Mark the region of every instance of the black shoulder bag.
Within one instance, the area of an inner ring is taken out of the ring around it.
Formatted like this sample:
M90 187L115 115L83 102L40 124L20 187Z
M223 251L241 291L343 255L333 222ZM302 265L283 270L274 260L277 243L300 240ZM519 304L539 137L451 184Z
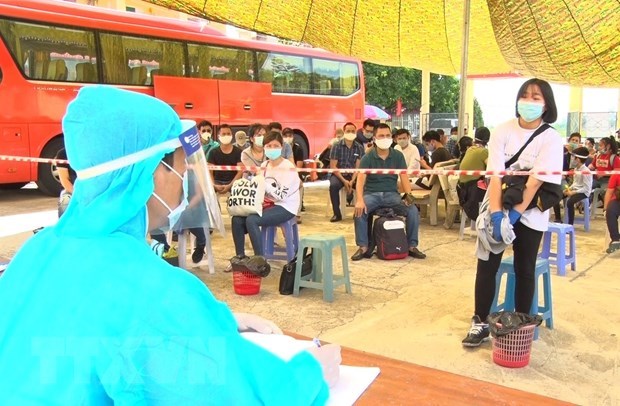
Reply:
M298 258L297 256L283 267L279 283L279 293L282 295L288 295L293 294L295 275ZM304 248L303 252L301 276L308 276L312 271L312 251L307 248Z
M525 175L507 175L502 178L502 203L504 208L508 210L512 208L523 201L523 193L529 176ZM541 211L545 211L552 207L561 201L563 197L561 185L544 182L538 190L527 209L538 207ZM507 169L516 162L521 154L534 138L552 126L544 122L531 136L515 155L505 162L505 169Z

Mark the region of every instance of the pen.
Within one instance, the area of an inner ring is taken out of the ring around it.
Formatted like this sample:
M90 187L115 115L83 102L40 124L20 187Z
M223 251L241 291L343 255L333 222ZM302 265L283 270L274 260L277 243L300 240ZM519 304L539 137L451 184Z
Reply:
M321 343L319 339L317 338L313 338L313 340L312 340L314 344L315 344L317 348L320 348L321 347Z

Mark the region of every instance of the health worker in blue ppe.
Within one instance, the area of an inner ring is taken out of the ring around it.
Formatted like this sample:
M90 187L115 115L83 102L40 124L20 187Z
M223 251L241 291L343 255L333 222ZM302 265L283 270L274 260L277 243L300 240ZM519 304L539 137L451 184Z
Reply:
M165 103L149 96L105 86L83 87L69 106L62 122L68 159L78 175L70 205L55 227L45 228L25 243L0 279L0 293L3 303L0 320L0 405L103 405L120 404L169 405L236 404L297 405L324 404L329 396L328 384L335 381L340 360L340 347L328 346L301 352L286 362L243 338L238 330L251 329L266 332L278 332L276 327L255 316L235 315L192 274L172 266L151 252L145 238L148 229L172 227L186 200L184 182L192 177L205 194L200 160L193 159L193 149L201 150L196 128L185 131L176 113Z

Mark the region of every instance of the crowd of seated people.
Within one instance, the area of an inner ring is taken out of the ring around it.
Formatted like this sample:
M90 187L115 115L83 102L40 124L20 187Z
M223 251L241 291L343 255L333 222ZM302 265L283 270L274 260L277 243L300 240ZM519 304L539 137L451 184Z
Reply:
M418 248L419 217L416 205L405 205L399 193L409 193L412 188L430 188L422 179L411 176L362 174L338 170L384 168L417 170L434 168L438 163L456 159L461 170L486 170L488 154L487 144L492 133L485 127L477 128L473 137L466 135L458 139L455 127L447 137L441 129L426 131L421 138L413 137L407 129L391 129L387 124L378 124L372 120L365 120L360 128L350 121L334 131L334 135L320 155L316 155L317 166L334 170L328 174L322 174L322 179L329 179L329 195L332 211L331 223L342 221L340 193L344 188L348 205L356 196L355 213L355 226L357 251L351 259L358 260L370 257L367 227L370 214L379 208L392 207L406 219L410 256L417 258L426 257ZM210 122L204 121L198 124L207 161L212 165L245 166L246 170L212 171L216 193L227 194L237 178L254 176L256 167L269 167L277 161L276 169L285 160L291 168L302 168L304 164L302 147L295 142L295 131L276 122L265 124L256 123L243 130L238 130L234 135L230 126L223 124L217 127L217 137L213 137L214 127ZM567 140L565 147L565 168L580 172L565 178L564 201L567 222L572 224L582 201L591 196L594 187L608 188L609 176L593 176L590 170L620 168L620 158L616 157L617 147L614 137L601 139L597 146L590 138L582 146L580 133L573 133ZM457 188L459 202L468 218L476 220L479 206L486 192L485 176L460 175ZM237 256L245 256L242 234L249 233L255 254L259 255L265 250L258 241L257 231L262 224L253 217L233 220ZM296 215L299 223L303 209L303 177L301 171L296 176L295 196L286 196L287 203L277 202L278 207L286 207L284 215L274 217L269 223L285 221L290 214ZM202 259L204 251L204 237L199 230L189 230L196 234L195 263ZM270 158L266 152L265 141L267 135L280 153ZM612 192L602 203L611 207L606 213L611 217L615 216ZM562 221L559 204L556 208L556 221Z

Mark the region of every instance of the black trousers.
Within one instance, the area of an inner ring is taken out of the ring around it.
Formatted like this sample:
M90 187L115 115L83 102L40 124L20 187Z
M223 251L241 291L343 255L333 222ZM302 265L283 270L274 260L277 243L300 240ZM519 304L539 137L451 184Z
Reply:
M565 208L568 214L568 224L572 224L574 223L575 213L575 204L587 198L586 194L580 193L576 193L568 198L566 201Z
M618 223L618 219L620 216L620 201L613 199L608 203L606 214L606 220L609 233L612 241L620 241L620 236Z
M340 196L339 192L344 186L341 180L336 176L332 174L329 180L330 182L329 191L333 212L335 216L342 217L342 214L340 208ZM352 174L342 174L343 178L347 180L352 180ZM353 193L355 193L355 189L353 189Z
M531 229L518 221L514 227L516 237L513 242L515 281L515 311L525 313L529 313L532 304L535 286L535 273L536 261L543 232ZM495 294L496 282L496 275L500 265L503 253L496 254L491 253L488 261L478 260L475 287L475 313L484 323L489 314Z

